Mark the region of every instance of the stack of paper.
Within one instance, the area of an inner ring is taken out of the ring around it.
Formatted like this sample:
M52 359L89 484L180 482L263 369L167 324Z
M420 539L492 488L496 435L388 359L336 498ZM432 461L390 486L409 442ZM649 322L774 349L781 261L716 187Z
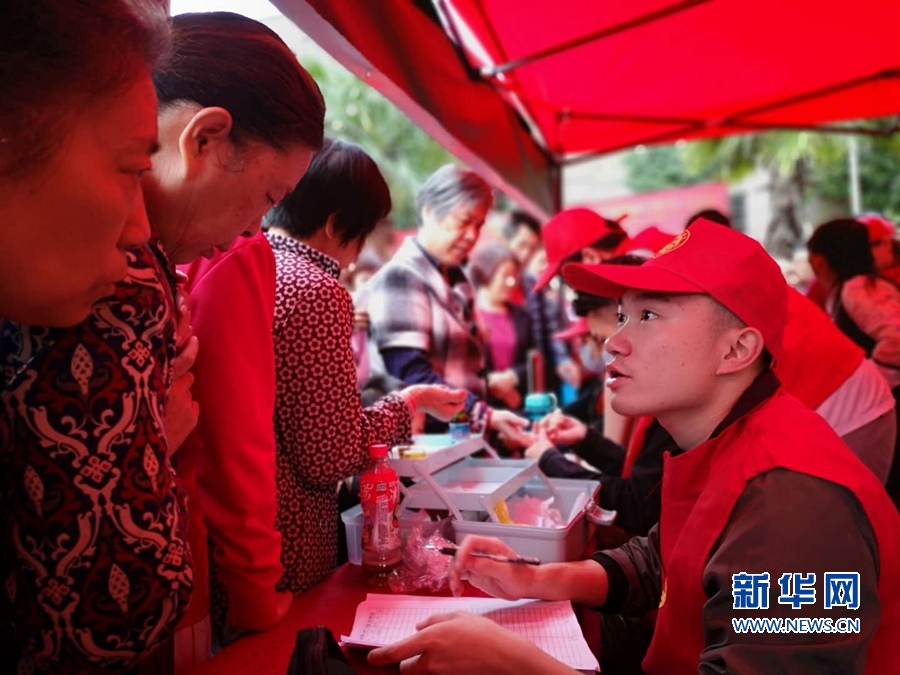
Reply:
M534 600L509 601L490 598L451 598L369 594L366 600L358 606L351 636L342 636L343 644L367 647L377 647L392 644L415 633L417 624L435 614L463 611L486 616L505 628L523 636L542 650L573 669L595 671L599 669L599 664L584 639L570 602L550 602Z

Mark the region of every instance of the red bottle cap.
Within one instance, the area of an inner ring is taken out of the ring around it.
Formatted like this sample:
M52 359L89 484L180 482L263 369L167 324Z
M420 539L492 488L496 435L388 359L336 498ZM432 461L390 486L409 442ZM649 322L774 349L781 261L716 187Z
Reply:
M369 447L369 456L372 458L382 458L388 456L389 447L385 444L371 444Z

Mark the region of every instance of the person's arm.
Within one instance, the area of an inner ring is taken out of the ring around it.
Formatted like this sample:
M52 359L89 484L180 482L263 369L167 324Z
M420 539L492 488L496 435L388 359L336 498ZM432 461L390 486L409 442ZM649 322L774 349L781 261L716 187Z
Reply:
M595 428L588 426L587 431L583 439L570 447L574 453L605 474L616 476L621 473L626 451L624 447L607 438Z
M409 385L418 384L432 384L452 386L435 372L426 352L418 349L397 347L399 348L389 348L381 352L386 370L390 375ZM467 393L464 408L467 412L471 410L479 399L473 393Z
M463 593L463 582L467 581L477 588L494 597L512 600L523 598L533 598L552 601L567 600L593 606L602 605L607 599L607 574L604 568L591 559L573 562L543 564L538 566L509 564L471 555L474 551L514 557L517 552L499 539L469 534L456 551L449 570L449 585L455 597Z
M586 468L566 458L564 454L556 447L548 447L539 458L539 467L541 471L549 477L558 478L590 480L599 480L602 476L595 471Z
M635 537L620 548L594 553L593 561L602 567L607 579L608 593L603 596L602 602L593 604L604 611L612 613L635 614L642 614L658 608L661 596L661 561L659 547L659 528L656 524L646 537Z
M364 410L361 406L350 342L353 312L350 296L335 280L314 277L294 279L292 290L295 295L274 337L278 394L275 416L276 427L291 432L283 434L282 442L292 468L299 480L311 485L322 486L333 484L362 470L368 460L368 446L373 443L399 444L410 440L411 410L402 397L390 394Z
M786 672L795 675L812 675L826 671L849 674L865 672L865 648L879 627L880 609L878 594L877 546L872 529L858 501L847 489L807 475L776 469L752 480L733 509L732 516L704 570L703 585L709 598L703 608L703 629L706 646L700 656L700 674ZM732 626L732 618L838 618L848 616L846 608L824 609L824 572L860 572L859 608L848 613L860 622L859 634L793 633L737 633ZM732 575L739 572L770 573L769 609L743 610L733 608ZM778 604L780 576L785 573L816 573L816 602L794 610L790 604Z
M601 486L598 500L600 507L617 511L615 525L625 531L633 534L642 535L648 533L651 527L660 521L661 505L662 457L658 456L657 461L641 461L642 457L635 463L631 476L626 478L604 475L599 478Z
M394 644L371 651L368 656L368 662L373 665L387 665L418 657L420 664L427 664L427 672L453 672L490 673L494 675L521 675L525 673L539 673L543 675L574 675L576 672L552 657L523 636L503 628L489 618L460 612L431 616L418 625L415 634ZM414 672L405 668L402 672Z
M265 631L283 617L290 605L290 594L278 594L274 588L284 572L281 562L282 536L275 526L277 509L274 417L275 375L272 323L274 314L275 260L268 242L264 237L235 249L198 281L189 294L194 331L202 344L194 368L194 395L202 410L198 429L203 446L198 468L199 499L209 533L216 544L216 557L229 602L229 626Z

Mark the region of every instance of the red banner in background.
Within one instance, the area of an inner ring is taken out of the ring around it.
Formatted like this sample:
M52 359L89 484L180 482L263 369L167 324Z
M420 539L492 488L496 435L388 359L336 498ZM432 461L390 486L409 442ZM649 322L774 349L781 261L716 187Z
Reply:
M673 234L681 233L691 216L704 209L716 209L728 215L730 209L727 183L717 182L692 186L638 194L583 203L576 205L589 208L610 219L616 219L625 216L620 225L633 237L646 228L654 225L661 231Z

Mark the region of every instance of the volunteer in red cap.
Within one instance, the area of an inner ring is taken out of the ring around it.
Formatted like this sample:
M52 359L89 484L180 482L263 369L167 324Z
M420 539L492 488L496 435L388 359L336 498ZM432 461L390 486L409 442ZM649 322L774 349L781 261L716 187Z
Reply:
M605 218L590 209L580 207L562 210L544 224L541 232L547 260L547 265L530 291L532 294L541 292L559 272L563 264L574 261L598 263L616 255L627 247L630 241L627 235L617 221ZM558 367L558 375L566 382L576 388L580 387L582 372L572 359L566 359L561 361Z
M822 419L782 390L770 366L780 357L788 289L778 266L757 242L728 228L701 220L641 267L569 265L563 270L567 282L579 290L620 298L620 328L606 345L613 358L608 371L614 409L623 414L656 416L680 448L667 456L663 473L661 522L649 535L580 563L515 566L471 556L472 551L511 554L509 547L495 539L467 537L451 564L451 587L458 592L464 579L494 596L572 600L610 612L640 613L659 608L654 636L642 666L646 673L787 672L797 675L827 672L868 674L897 672L896 642L900 639L900 517L877 480ZM548 664L542 652L507 638L502 629L482 619L453 615L431 619L416 636L370 654L370 662L383 663L420 654L433 673L445 662L488 665L492 672L570 673L561 664ZM819 632L799 632L800 619L815 619ZM740 620L771 619L753 632ZM826 618L844 632L825 632ZM852 579L836 593L839 578Z
M559 272L563 264L576 257L580 261L588 263L597 263L614 256L629 243L628 237L617 221L606 219L588 208L571 208L559 212L544 225L542 234L548 265L540 275L535 286L535 291L544 288Z

